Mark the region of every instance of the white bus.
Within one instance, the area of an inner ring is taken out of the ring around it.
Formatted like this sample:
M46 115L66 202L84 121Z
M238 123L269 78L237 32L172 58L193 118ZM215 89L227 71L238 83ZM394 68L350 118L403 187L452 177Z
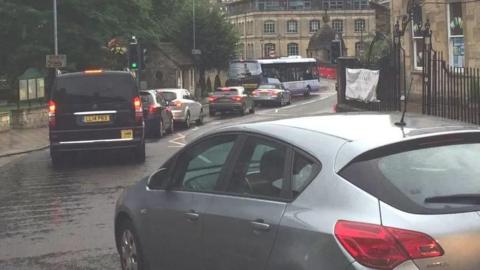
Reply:
M303 58L299 56L293 56L274 59L244 60L234 61L230 63L229 72L229 79L226 86L240 85L252 90L262 83L267 83L269 78L275 78L281 81L285 89L289 90L292 95L310 95L310 92L320 91L320 83L317 70L317 63L315 58Z

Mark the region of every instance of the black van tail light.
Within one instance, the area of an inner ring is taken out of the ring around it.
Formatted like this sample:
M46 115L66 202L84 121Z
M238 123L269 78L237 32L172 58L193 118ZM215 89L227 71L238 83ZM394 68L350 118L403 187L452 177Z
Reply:
M133 102L135 113L135 119L138 125L139 124L143 121L143 113L141 100L139 96L137 96L133 98Z
M444 252L441 246L431 237L424 233L372 224L347 221L339 220L335 226L335 235L338 240L351 256L355 258L360 264L377 269L387 270L391 270L406 261L410 260L437 257L442 256Z
M55 127L56 123L56 103L52 100L51 99L48 103L48 111L49 123L49 127Z

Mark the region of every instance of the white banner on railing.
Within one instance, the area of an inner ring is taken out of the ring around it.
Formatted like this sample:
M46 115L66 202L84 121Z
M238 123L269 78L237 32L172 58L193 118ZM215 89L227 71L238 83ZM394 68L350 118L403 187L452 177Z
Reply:
M379 79L379 70L357 69L350 69L346 68L346 98L349 100L357 100L365 102L378 102L376 94L376 91Z

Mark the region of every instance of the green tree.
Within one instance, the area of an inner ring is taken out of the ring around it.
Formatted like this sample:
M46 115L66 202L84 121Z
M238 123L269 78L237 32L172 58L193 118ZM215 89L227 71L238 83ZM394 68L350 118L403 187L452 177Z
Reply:
M232 26L218 8L214 8L207 0L197 0L195 8L196 10L196 49L201 50L201 55L195 59L199 70L199 75L201 80L200 85L204 85L205 71L213 69L223 69L228 67L228 63L235 53L235 48L238 38ZM183 8L174 19L169 22L171 24L165 29L169 29L165 33L168 40L172 41L187 55L191 55L193 47L193 26L192 5L190 0L183 4Z
M142 41L154 42L160 39L161 35L153 17L154 7L151 0L63 0L58 2L58 25L59 53L67 55L68 66L66 70L75 71L91 67L120 68L125 66L125 57L112 55L106 46L107 42L116 36L126 41L131 35L135 35ZM52 1L24 0L0 0L0 59L0 75L5 74L12 85L18 76L28 67L36 67L45 70L45 55L53 53L53 10Z
M222 86L220 78L218 74L215 76L214 83L214 89L216 89Z

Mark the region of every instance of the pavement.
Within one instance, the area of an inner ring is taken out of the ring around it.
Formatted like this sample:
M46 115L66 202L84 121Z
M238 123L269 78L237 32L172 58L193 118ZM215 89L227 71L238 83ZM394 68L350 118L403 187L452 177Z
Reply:
M27 153L44 149L49 146L48 133L48 128L35 128L33 129L11 129L0 133L0 158Z

